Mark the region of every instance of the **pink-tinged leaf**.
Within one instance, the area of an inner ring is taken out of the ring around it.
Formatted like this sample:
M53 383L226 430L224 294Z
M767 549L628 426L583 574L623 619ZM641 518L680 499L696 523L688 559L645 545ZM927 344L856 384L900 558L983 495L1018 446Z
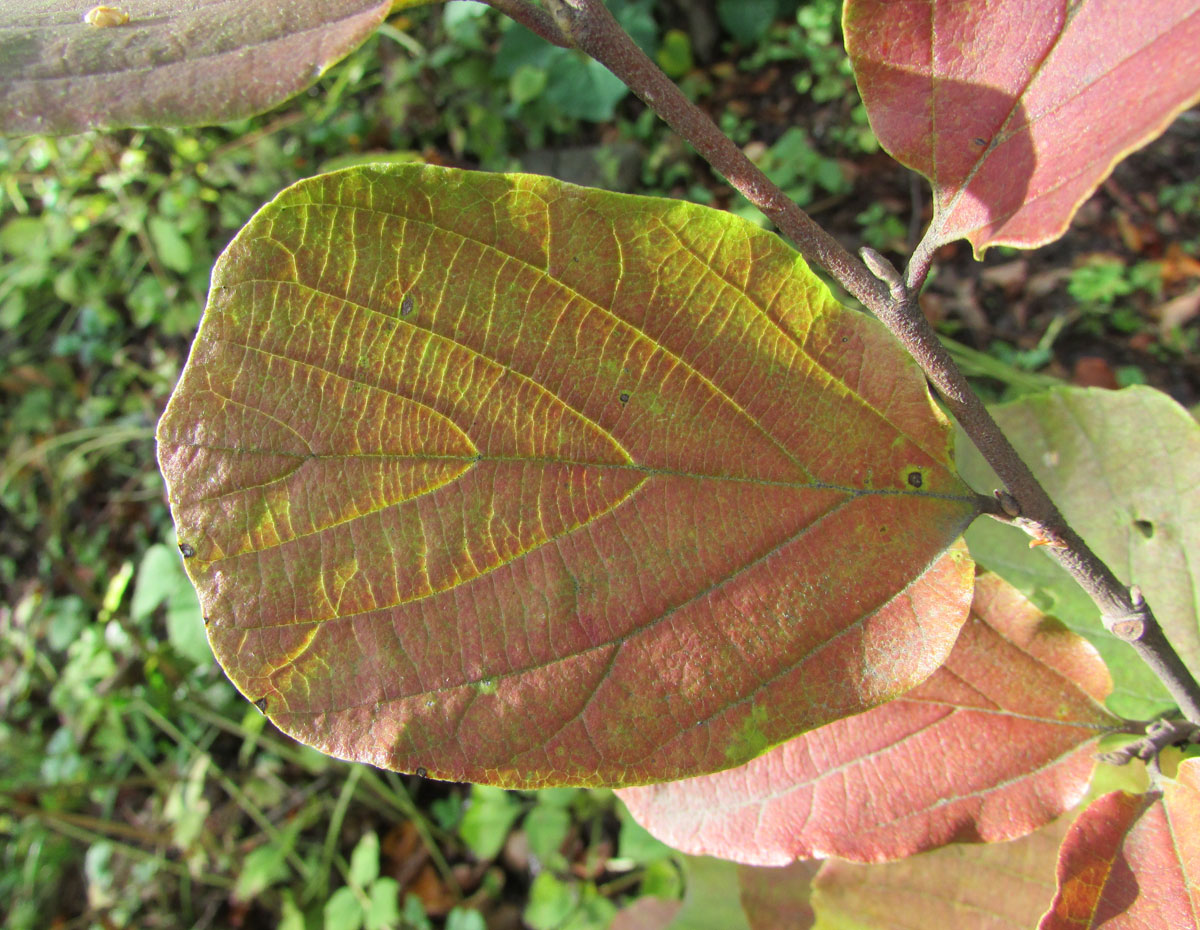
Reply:
M662 841L689 853L721 856L752 865L778 865L800 858L836 857L865 862L899 858L953 841L1006 841L1041 827L1077 803L1085 792L1093 767L1093 741L1118 722L1101 705L1111 683L1093 646L1040 613L997 575L979 576L971 616L945 665L909 694L866 713L809 732L736 769L679 782L619 791L634 818Z
M264 111L311 85L326 69L364 41L387 16L392 0L202 0L186 3L164 3L159 0L123 0L106 5L60 0L0 0L0 133L71 133L88 129L143 125L182 125L226 121Z
M1133 794L1117 790L1095 801L1078 818L1063 842L1058 865L1058 893L1039 930L1080 930L1103 927L1107 930L1195 930L1200 927L1200 760L1192 759L1181 762L1176 779L1165 779L1161 793Z
M1002 0L974 3L957 0L848 0L844 12L846 45L870 120L882 145L901 162L926 176L933 186L935 214L928 240L935 246L965 236L978 254L993 244L1033 248L1061 236L1078 207L1109 174L1117 161L1159 135L1176 115L1200 98L1200 0Z
M1053 871L1058 849L1072 818L1068 815L1016 841L984 845L954 845L894 862L865 865L836 860L825 861L813 883L812 902L816 915L815 930L1030 930L1046 910L1054 894ZM754 930L785 930L783 926L757 923L752 912L749 919Z
M411 165L353 168L289 188L243 229L216 266L209 304L185 371L159 427L159 456L189 574L199 591L213 650L234 683L286 732L331 754L431 776L504 785L629 784L694 775L742 763L799 732L888 700L923 680L945 659L968 609L973 570L961 548L942 555L978 508L951 468L948 431L915 366L875 320L840 307L781 240L734 216L676 201L615 195L530 176L485 174Z

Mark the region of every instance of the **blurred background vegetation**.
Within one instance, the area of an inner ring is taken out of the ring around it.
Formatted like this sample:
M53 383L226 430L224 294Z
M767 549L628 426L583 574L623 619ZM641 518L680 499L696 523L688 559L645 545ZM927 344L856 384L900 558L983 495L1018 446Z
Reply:
M56 927L510 928L600 930L638 898L680 899L688 866L630 822L610 792L563 789L515 793L435 782L333 761L282 736L232 688L211 658L193 591L182 570L154 456L153 429L187 355L216 255L259 206L296 179L361 161L402 160L545 173L594 186L687 198L762 220L597 64L542 42L478 3L453 2L401 13L305 94L266 116L218 127L0 140L0 712L0 914L10 930ZM925 307L989 397L1011 396L1063 380L1106 386L1150 381L1192 407L1199 396L1200 185L1193 172L1200 121L1190 112L1155 147L1107 184L1062 245L1028 255L998 249L980 271L965 248L947 247ZM928 211L926 190L877 149L841 48L839 0L612 0L611 7L631 34L777 182L846 243L902 253L915 242Z

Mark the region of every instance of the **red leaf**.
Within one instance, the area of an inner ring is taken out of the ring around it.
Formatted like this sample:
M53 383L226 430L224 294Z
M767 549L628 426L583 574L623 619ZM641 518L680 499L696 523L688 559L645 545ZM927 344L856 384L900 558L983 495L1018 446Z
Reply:
M1039 930L1080 930L1103 927L1107 930L1193 930L1200 927L1200 760L1191 759L1181 762L1176 779L1165 779L1161 793L1135 794L1115 791L1093 802L1075 822L1062 844L1058 867L1058 893Z
M1091 645L1043 616L996 575L979 576L971 616L944 667L907 695L861 715L810 732L737 769L685 781L619 791L634 817L658 838L689 853L715 855L753 864L778 865L797 858L834 856L864 862L898 858L953 841L999 841L1021 836L1056 818L1082 798L1093 768L1092 743L1115 719L1100 706L1110 686L1106 670Z
M956 0L848 0L844 15L847 48L871 123L883 146L898 160L929 178L934 190L935 217L929 235L934 246L965 236L979 254L993 244L1036 247L1062 235L1077 208L1106 178L1117 161L1160 134L1176 115L1200 98L1200 0L1001 0L979 4Z
M695 775L738 764L805 730L888 700L924 680L945 659L967 611L974 572L963 549L945 550L978 511L978 499L954 475L945 426L915 365L878 322L838 306L816 276L778 238L737 217L677 201L616 195L542 178L378 165L317 177L286 190L240 233L215 267L209 304L182 379L158 428L159 456L189 574L199 591L213 650L234 683L286 732L331 754L438 777L505 785L627 784Z

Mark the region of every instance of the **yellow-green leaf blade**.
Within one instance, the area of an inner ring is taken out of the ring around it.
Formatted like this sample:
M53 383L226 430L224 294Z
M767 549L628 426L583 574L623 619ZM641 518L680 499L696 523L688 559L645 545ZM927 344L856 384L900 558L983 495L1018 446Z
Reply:
M925 678L947 654L970 600L970 564L938 558L976 512L975 498L952 471L947 432L915 367L875 321L839 307L791 249L745 221L689 204L590 191L542 178L394 165L337 172L290 188L249 223L221 260L193 355L159 429L160 459L215 651L234 683L290 734L333 754L438 776L510 785L632 783L673 778L737 764L804 729L882 702Z

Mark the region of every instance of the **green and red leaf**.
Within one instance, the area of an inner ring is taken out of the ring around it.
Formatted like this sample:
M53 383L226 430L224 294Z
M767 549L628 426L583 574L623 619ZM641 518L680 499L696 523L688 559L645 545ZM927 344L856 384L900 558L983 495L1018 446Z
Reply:
M608 194L531 176L482 174L419 166L372 167L326 175L291 187L252 220L217 263L208 307L182 379L159 426L159 456L189 573L199 591L213 648L234 683L286 732L331 754L439 777L506 785L629 784L683 777L740 764L801 731L884 702L922 681L945 659L968 609L973 569L962 551L943 552L977 512L977 499L953 473L946 429L914 364L875 320L840 307L797 255L773 236L733 216L682 202Z
M1159 135L1176 115L1200 99L1200 0L1007 0L983 3L937 0L848 0L844 12L845 42L870 121L882 145L902 163L926 176L933 186L935 215L927 240L936 246L965 236L979 255L992 244L1036 247L1060 237L1077 209L1108 175L1119 160Z
M360 44L378 27L393 6L391 0L206 0L184 4L166 4L149 0L120 0L98 15L88 15L93 4L52 0L0 0L0 133L71 133L88 129L148 125L184 125L227 121L264 111L311 85L326 69Z
M899 858L955 841L1005 841L1039 828L1079 802L1092 775L1094 740L1118 722L1100 706L1111 684L1103 664L1090 644L1042 615L997 575L978 577L971 616L945 665L911 692L881 707L805 734L736 769L679 782L621 790L620 795L637 821L664 842L690 853L720 856L755 865L780 865L799 858L837 857L866 863Z
M1162 790L1139 795L1117 790L1096 800L1078 817L1063 842L1058 863L1058 890L1051 908L1040 925L1040 930L1080 930L1103 927L1109 930L1155 930L1168 927L1178 930L1200 929L1200 759L1183 760L1174 779L1163 779Z

